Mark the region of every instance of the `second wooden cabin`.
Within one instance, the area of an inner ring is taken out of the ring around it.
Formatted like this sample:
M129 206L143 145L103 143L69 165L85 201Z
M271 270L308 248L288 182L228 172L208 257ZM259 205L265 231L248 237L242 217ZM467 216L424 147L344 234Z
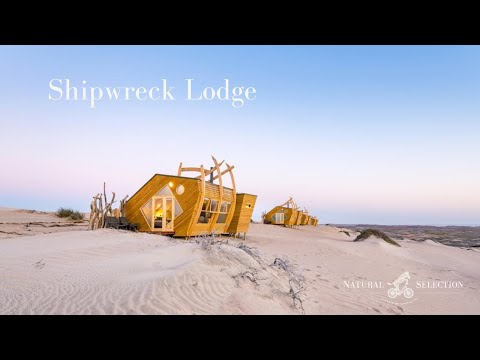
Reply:
M315 217L311 217L306 209L300 210L295 202L291 196L286 202L273 208L273 209L266 213L264 217L264 222L271 224L279 225L283 225L289 227L304 225L312 225L317 226L318 221Z
M298 214L298 208L294 200L290 197L286 202L280 205L275 207L266 214L264 220L268 223L279 225L284 225L288 227L292 227L292 226L296 225L296 221Z

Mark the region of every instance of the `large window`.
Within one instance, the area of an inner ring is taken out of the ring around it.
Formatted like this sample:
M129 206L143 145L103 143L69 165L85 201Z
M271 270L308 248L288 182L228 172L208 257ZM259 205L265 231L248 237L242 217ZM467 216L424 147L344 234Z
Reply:
M202 206L202 210L199 217L198 222L199 223L208 223L211 215L210 211L210 199L206 198L205 198Z
M219 200L205 198L203 203L201 212L198 221L199 224L205 224L209 223L213 215L218 213L219 215L218 220L217 218L217 223L225 223L230 207L230 202L222 202L219 210Z
M154 197L148 200L148 201L141 209L146 221L152 229L161 229L166 227L173 229L173 224L172 220L182 214L183 210L179 203L168 186L164 186ZM167 199L165 203L163 202L163 198Z
M219 201L211 199L213 200L210 201L210 212L212 212L213 213L218 211L218 202Z
M285 214L282 212L278 212L273 215L273 219L276 224L283 224L285 220Z
M222 202L220 209L220 213L218 218L217 223L224 224L226 221L230 207L231 203L229 202Z

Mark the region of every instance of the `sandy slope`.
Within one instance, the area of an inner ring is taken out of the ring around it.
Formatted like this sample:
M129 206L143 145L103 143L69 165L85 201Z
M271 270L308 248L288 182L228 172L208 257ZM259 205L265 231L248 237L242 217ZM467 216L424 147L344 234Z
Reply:
M426 242L420 243L401 241L402 248L397 248L376 239L370 239L362 243L353 243L354 234L350 237L333 227L305 227L297 230L268 225L253 224L246 245L252 248L238 248L239 242L230 240L228 244L175 240L159 236L110 230L86 231L73 231L0 239L0 314L278 314L301 314L303 308L306 314L335 314L468 313L480 314L480 253ZM402 297L392 300L387 297L388 282L394 281L404 270L411 273L410 285L416 292L410 301ZM438 281L434 279L462 281L464 287L460 289L415 289L416 281ZM368 281L383 281L385 287L380 289L358 288L347 288L344 281ZM277 265L272 265L277 257L287 262L277 261Z
M298 313L288 295L289 288L288 274L274 267L269 267L235 246L218 244L206 245L161 237L156 235L136 234L112 230L67 232L10 239L0 241L0 313L43 314L193 314L232 313ZM256 286L249 278L269 279Z
M257 247L267 257L286 255L299 269L305 275L307 282L307 299L304 303L306 313L346 313L353 314L376 313L388 314L397 313L426 314L480 314L480 252L451 247L431 242L400 241L401 248L390 245L381 240L371 239L364 242L352 242L356 234L347 235L332 227L322 226L316 228L306 227L297 230L263 225L253 225L250 245ZM386 283L394 281L403 271L409 271L411 278L409 285L416 293L409 301L402 296L394 300L387 297L387 290L391 287ZM465 287L460 289L414 288L417 281L427 282L450 281L461 281ZM357 289L347 288L343 281L382 281L385 287L381 289L361 288Z
M35 235L47 233L77 230L85 230L87 227L87 221L81 222L75 222L59 218L52 213L32 210L21 210L10 208L0 207L0 239L17 237L23 235Z

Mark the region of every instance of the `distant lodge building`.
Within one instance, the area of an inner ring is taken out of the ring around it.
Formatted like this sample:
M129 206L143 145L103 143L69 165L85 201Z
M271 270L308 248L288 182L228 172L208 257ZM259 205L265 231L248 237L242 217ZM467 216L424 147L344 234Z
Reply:
M234 167L226 164L226 169L221 170L224 160L220 163L212 156L215 166L208 170L204 169L203 165L198 168L192 167L183 167L181 162L178 171L177 176L171 175L156 174L128 200L125 206L125 214L129 222L137 224L138 231L158 233L180 237L188 237L207 234L229 234L234 236L247 233L256 201L256 195L236 192L235 180L232 171ZM230 177L232 188L223 186L222 176L228 173ZM188 177L182 176L183 172L199 172L197 177Z
M317 226L318 222L317 218L309 215L307 210L301 211L298 207L294 200L290 197L291 198L281 205L275 207L264 215L264 222L269 224L282 225L289 227L304 225L308 225Z

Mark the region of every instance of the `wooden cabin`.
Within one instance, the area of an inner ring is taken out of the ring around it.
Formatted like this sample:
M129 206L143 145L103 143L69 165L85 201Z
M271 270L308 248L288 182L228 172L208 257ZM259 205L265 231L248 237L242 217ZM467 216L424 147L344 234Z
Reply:
M298 208L294 200L290 197L291 198L281 205L274 207L273 209L266 213L265 218L266 222L271 224L288 226L289 227L294 226L296 221L298 212Z
M247 233L256 201L256 195L246 194L237 194L234 176L232 171L235 167L225 163L227 169L221 170L224 160L220 163L212 156L214 166L207 170L203 166L197 167L184 167L180 164L177 175L156 174L131 197L125 205L125 215L129 222L136 224L138 231L164 234L179 237L188 237L207 234L230 234ZM223 176L228 173L232 187L230 188L223 185ZM183 176L183 172L196 172L200 174L195 177L189 177Z

